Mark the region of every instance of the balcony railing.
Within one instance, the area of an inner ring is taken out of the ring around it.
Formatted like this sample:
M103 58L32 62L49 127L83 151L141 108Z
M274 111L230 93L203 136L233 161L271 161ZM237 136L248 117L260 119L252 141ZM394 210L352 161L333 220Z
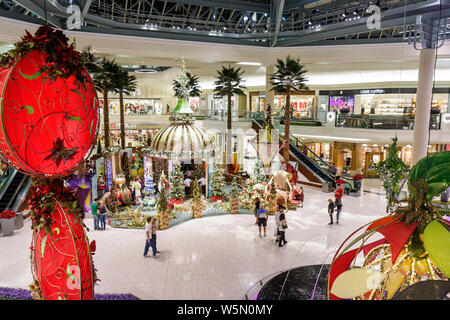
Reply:
M337 115L336 120L336 127L358 128L373 129L409 130L414 130L414 116L390 115L364 115L342 114L342 113ZM441 114L431 114L430 121L430 128L433 130L440 130L441 120Z

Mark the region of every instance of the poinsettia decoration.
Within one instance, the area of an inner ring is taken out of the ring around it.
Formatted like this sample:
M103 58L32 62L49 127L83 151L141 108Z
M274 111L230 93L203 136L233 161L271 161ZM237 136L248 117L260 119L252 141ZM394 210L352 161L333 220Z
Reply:
M4 210L4 211L0 213L0 218L5 219L11 219L16 217L16 212L8 210Z
M46 63L39 67L38 75L42 75L44 80L55 81L58 77L66 79L73 75L80 84L85 85L88 80L88 75L85 71L87 66L91 64L92 55L87 52L81 53L75 50L73 43L69 45L69 40L61 30L56 30L46 25L39 27L34 36L28 30L19 42L15 43L15 47L11 50L0 55L0 67L8 67L12 65L19 59L34 50L38 50L42 53L46 54Z
M51 160L49 159L55 160L56 165L59 166L61 162L62 161L66 161L72 158L77 152L78 147L76 147L69 149L64 146L64 142L61 138L57 138L57 139L54 143L53 147L51 150L51 154L45 158L43 159L46 160Z
M84 211L77 198L74 192L70 191L70 189L64 186L64 183L62 179L46 179L34 178L32 184L30 197L28 203L30 206L30 211L32 223L32 229L38 230L41 228L45 228L49 233L53 220L52 216L55 211L54 207L57 205L55 198L65 208L70 210L79 220L81 224L84 217Z

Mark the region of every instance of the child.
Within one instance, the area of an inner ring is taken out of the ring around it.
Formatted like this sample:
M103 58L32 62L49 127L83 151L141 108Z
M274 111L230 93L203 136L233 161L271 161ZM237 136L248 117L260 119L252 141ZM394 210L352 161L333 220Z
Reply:
M328 199L329 204L328 205L328 212L330 216L330 223L328 223L329 225L333 224L333 216L335 205L332 199Z

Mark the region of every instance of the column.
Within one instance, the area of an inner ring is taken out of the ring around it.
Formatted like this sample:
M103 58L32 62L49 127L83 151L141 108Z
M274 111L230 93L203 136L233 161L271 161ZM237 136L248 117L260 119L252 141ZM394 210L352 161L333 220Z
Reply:
M274 102L274 91L271 90L273 86L271 85L270 76L274 73L275 69L274 65L268 65L270 66L266 66L266 78L265 97L265 102L264 111L266 111L268 103L269 104L270 104L272 108L272 113L271 117L273 122Z
M436 54L436 49L422 49L420 52L420 57L419 70L416 107L414 123L413 150L412 161L412 165L414 165L427 154L428 145L430 117L434 69Z

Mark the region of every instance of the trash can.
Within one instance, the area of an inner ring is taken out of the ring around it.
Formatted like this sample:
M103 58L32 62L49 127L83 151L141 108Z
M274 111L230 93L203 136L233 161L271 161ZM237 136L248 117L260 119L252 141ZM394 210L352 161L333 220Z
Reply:
M327 182L323 182L322 185L322 192L325 192L326 193L330 192L330 184Z

